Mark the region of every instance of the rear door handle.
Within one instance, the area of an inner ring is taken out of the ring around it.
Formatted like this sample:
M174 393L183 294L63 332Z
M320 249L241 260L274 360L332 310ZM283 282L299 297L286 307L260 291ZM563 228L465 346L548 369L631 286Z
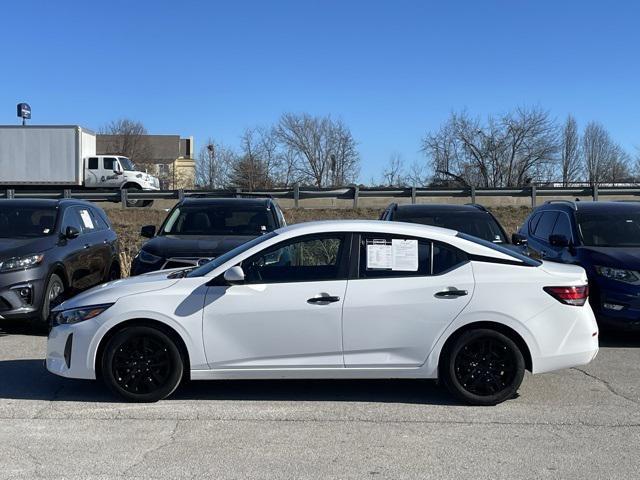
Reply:
M338 296L315 296L317 297L308 298L307 303L314 304L325 304L332 303L340 301L340 297Z
M92 245L90 244L84 244L84 249L88 249L91 248Z
M435 297L440 298L448 298L465 296L469 293L468 292L467 290L452 289L450 290L446 290L438 292L434 295Z

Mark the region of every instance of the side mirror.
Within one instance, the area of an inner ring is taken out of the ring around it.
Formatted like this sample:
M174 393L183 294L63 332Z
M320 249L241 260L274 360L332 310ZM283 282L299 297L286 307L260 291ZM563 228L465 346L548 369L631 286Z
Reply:
M121 165L120 164L116 162L114 165L113 173L117 175L122 175L124 172Z
M147 238L151 238L155 237L156 229L155 225L146 225L141 228L140 235L143 237Z
M232 285L239 284L243 283L245 279L245 275L243 269L238 266L233 266L224 273L224 277L225 281Z
M77 228L72 226L68 226L65 231L64 234L65 238L69 239L73 239L77 238L80 234L80 232Z
M569 240L563 235L550 235L549 238L549 243L551 246L558 247L565 247L569 246Z
M528 238L523 235L517 233L513 233L511 238L513 246L514 245L519 246L523 246L527 245L528 241L527 239Z

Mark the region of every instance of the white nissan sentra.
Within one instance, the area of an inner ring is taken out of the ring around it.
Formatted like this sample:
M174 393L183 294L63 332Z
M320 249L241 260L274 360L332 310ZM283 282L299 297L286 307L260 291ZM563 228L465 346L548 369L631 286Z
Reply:
M46 364L49 371L61 376L84 379L100 378L116 393L131 401L156 401L172 394L182 380L319 378L439 378L457 397L470 404L493 405L515 396L527 369L535 374L589 363L598 352L598 328L588 301L587 277L582 267L537 261L453 230L403 223L371 221L335 221L298 224L265 234L195 269L158 272L106 283L65 302L52 312Z

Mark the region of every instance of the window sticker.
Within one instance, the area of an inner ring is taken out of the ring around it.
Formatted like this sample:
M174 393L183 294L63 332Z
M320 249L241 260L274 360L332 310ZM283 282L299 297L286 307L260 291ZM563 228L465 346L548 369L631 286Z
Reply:
M392 259L392 246L384 239L367 240L366 261L366 269L383 269L388 270L392 269L393 264Z
M414 239L409 239L405 240L399 239L393 239L391 247L392 253L392 270L397 271L418 271L418 241Z
M81 210L79 211L84 227L85 227L89 229L94 229L94 225L90 215L88 211L86 210Z

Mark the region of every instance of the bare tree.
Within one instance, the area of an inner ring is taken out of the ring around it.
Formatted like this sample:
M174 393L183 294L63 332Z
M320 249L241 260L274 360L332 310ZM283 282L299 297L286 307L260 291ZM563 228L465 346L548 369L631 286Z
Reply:
M196 184L199 188L206 189L211 189L226 188L229 184L229 176L230 166L235 163L237 157L235 153L223 145L215 142L210 137L205 145L201 148L196 161Z
M405 174L404 163L400 154L396 152L391 155L387 164L382 174L382 182L385 186L392 187L397 187L405 185L406 181Z
M452 115L439 131L427 134L423 140L423 150L429 159L434 175L435 183L446 184L450 183L488 187L505 187L525 185L541 176L545 176L557 160L558 144L555 126L549 117L548 112L535 108L520 108L500 117L489 116L485 124L478 119L470 118L466 112Z
M582 143L582 147L584 155L587 180L592 184L600 182L614 182L619 181L629 176L629 162L628 155L624 152L620 146L614 143L606 129L600 124L596 122L590 122L586 127L583 136Z
M582 169L580 154L580 144L577 123L573 116L569 115L566 120L561 133L561 155L560 162L562 181L563 186L569 186L570 183L578 179Z
M147 136L148 133L142 122L125 118L112 121L99 129L100 135L109 135L110 137L108 142L110 151L108 153L126 156L131 159L134 163L145 163L149 161L151 156L151 148Z
M349 129L340 121L335 121L328 117L315 117L308 114L283 114L274 130L275 138L288 153L295 175L299 181L313 183L316 187L335 186L344 185L355 180L359 172L359 154L357 150L357 145Z

